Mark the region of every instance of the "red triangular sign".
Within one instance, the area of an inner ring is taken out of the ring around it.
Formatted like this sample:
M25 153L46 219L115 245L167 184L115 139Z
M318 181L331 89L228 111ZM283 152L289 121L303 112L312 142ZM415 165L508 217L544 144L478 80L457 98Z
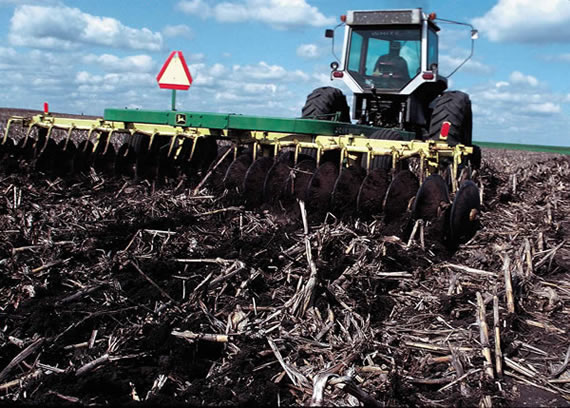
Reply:
M157 80L159 87L165 89L188 90L193 81L189 70L181 51L173 51L171 53L157 76Z

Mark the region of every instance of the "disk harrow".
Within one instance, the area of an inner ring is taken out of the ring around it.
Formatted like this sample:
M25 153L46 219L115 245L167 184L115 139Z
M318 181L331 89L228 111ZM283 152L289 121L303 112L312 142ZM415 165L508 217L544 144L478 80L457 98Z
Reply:
M405 221L409 233L412 223L424 222L437 227L438 236L452 247L469 238L477 228L477 213L480 208L479 190L473 181L469 180L468 159L474 148L458 144L454 146L442 141L411 141L413 134L399 130L403 140L385 140L368 138L379 128L318 120L267 118L186 112L175 112L106 110L104 119L86 119L54 116L46 113L27 118L14 116L8 120L4 135L0 142L0 159L5 171L13 171L24 161L32 164L35 170L54 177L65 177L94 170L109 175L151 179L175 178L185 175L191 184L202 186L206 179L215 188L239 196L248 209L263 207L287 212L291 217L297 210L296 200L304 200L312 221L322 221L329 214L338 217L369 217L383 214L387 224ZM457 190L457 178L461 173L465 179ZM410 158L414 161L414 171L407 169ZM442 169L448 173L447 182L439 173ZM378 157L390 157L392 160L373 160ZM451 204L449 189L456 199Z

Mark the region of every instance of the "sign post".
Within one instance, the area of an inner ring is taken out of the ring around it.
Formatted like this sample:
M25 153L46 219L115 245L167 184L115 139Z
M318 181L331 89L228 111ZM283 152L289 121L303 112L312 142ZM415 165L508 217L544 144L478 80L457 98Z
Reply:
M172 89L172 110L176 111L176 90L188 90L193 80L183 55L181 51L172 51L156 78L160 88L163 89Z

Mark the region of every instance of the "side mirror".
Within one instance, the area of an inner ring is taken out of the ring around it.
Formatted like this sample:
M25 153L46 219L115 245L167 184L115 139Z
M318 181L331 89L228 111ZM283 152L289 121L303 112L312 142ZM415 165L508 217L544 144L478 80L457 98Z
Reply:
M334 30L332 29L326 29L325 32L325 37L328 38L334 38Z
M339 63L335 61L333 61L332 63L331 61L330 67L332 70L333 71L337 71L339 66Z

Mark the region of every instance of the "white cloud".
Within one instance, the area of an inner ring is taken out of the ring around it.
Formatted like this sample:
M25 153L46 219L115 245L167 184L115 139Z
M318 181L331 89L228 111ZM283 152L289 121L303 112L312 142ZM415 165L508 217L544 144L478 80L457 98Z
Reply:
M499 0L497 4L483 16L473 19L473 25L489 37L490 41L505 42L539 43L552 42L570 42L570 5L568 0L548 0L544 1L530 0Z
M10 48L0 47L0 76L9 79L16 73L28 75L34 78L44 78L57 76L60 77L65 77L66 73L72 69L72 65L77 61L78 55L74 53L64 54L66 53L54 53L42 50L33 50L19 53L15 48Z
M561 112L561 108L560 104L555 104L551 102L546 102L542 103L530 104L523 108L523 111L533 114L546 115L553 114Z
M54 5L58 4L58 5L62 3L61 0L6 0L0 0L0 6L8 6L21 5L24 3L28 5L39 4L46 6L44 5Z
M529 75L526 75L518 71L513 71L515 72L512 72L509 78L512 83L517 84L526 85L530 85L531 87L535 87L539 85L539 81L533 76Z
M439 34L439 71L444 75L448 75L462 63L469 56L471 44L470 31L467 29L453 29L450 25L446 25ZM474 56L459 69L459 72L466 72L481 75L488 75L494 72L494 68L480 61L481 56L479 55L477 43L475 43Z
M235 101L245 100L250 101L254 101L257 99L261 100L268 97L274 98L279 88L276 84L271 83L265 84L251 83L247 83L237 87L231 87L228 93L228 88L221 92L216 92L215 97L217 100L224 99L226 102L230 98Z
M544 57L544 59L548 61L561 62L570 63L570 53L561 53L563 54L553 55L549 55Z
M180 1L177 5L178 9L188 14L196 14L204 18L210 17L212 16L210 7L205 1L201 0L189 0L185 1Z
M162 32L165 37L178 37L191 38L192 36L192 30L187 25L181 24L179 25L169 25L164 28Z
M10 63L17 60L18 55L15 49L11 48L4 47L0 47L0 64L3 64Z
M533 87L528 81L529 76L519 72L511 74L508 81L502 81L482 83L468 90L473 104L474 120L474 140L491 141L501 141L514 143L562 145L568 143L568 122L570 118L565 109L570 102L570 95L553 92L533 77L539 83ZM514 78L523 82L518 82L511 80ZM547 122L548 131L544 130Z
M122 58L106 55L84 55L75 52L55 53L43 50L33 50L29 51L0 47L0 88L4 90L0 94L0 106L41 109L43 102L48 101L52 110L57 112L102 114L104 108L140 104L150 109L158 109L169 105L169 101L157 106L163 95L168 100L168 95L158 89L154 72L144 72L149 63L148 56L137 56ZM121 71L121 63L127 63L131 68Z
M548 117L553 128L560 125L561 129L567 127L562 105L570 102L569 95L558 94L540 86L540 82L535 78L516 71L510 75L509 81L503 81L481 84L472 88L469 92L473 103L474 119L474 124L483 129L490 128L484 135L496 137L501 136L508 140L512 140L514 136L521 136L541 133L542 122L536 120L535 116ZM525 124L525 130L522 135L509 135L508 127L519 126L523 123ZM528 139L525 143L531 143Z
M95 16L82 12L78 9L62 6L49 7L25 5L17 8L12 16L8 38L12 45L63 50L78 49L81 44L98 45L118 48L157 51L162 48L162 35L146 28L138 29L125 26L119 21L113 18Z
M313 59L317 58L321 56L321 49L315 44L301 44L297 49L296 51L297 55L303 58Z
M76 83L80 85L80 89L87 90L88 88L90 92L97 92L97 89L102 86L107 90L111 91L118 88L122 88L139 85L155 85L156 83L154 76L150 74L128 72L126 73L111 73L103 75L95 75L86 71L82 71L77 73L75 80Z
M277 93L278 87L277 85L273 83L263 84L249 83L240 88L247 94L257 94L261 93L266 94L271 94L273 95Z
M210 73L215 77L220 77L226 74L227 73L227 69L224 65L217 63L211 67Z
M263 83L301 81L308 81L311 77L299 69L290 71L279 65L271 65L262 61L257 64L247 65L235 65L228 67L222 64L218 63L209 66L203 62L189 64L189 69L192 74L196 84L205 85L211 85L218 84L222 81L228 81L244 87L249 83Z
M250 80L261 81L271 80L286 81L305 81L309 79L309 75L300 70L288 71L283 67L278 65L271 65L263 61L262 61L255 65L234 65L232 68L233 74L239 78L246 78Z
M188 64L192 63L196 63L204 61L206 57L205 54L201 53L193 53L186 56L185 55L185 59Z
M110 54L105 54L99 55L89 54L83 57L83 61L88 64L93 64L97 65L107 72L152 72L156 68L152 57L145 55L138 55L121 58Z
M439 58L440 67L440 71L445 74L449 74L464 61L465 61L465 57L453 57L449 55L441 55ZM482 74L487 75L493 72L493 68L475 59L470 59L459 70L473 73L478 74Z
M178 3L177 7L182 11L188 14L194 14L204 18L213 18L220 22L237 22L256 21L265 23L277 29L285 29L296 26L307 26L320 27L334 24L336 20L332 17L328 17L321 13L318 8L310 5L304 0L236 0L232 2L223 2L212 6L203 0L183 0Z

